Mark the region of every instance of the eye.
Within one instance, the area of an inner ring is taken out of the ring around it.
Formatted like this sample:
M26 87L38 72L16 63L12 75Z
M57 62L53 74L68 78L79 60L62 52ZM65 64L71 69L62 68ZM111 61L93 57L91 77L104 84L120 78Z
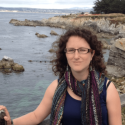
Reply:
M84 48L80 48L79 50L83 52L88 50Z
M73 49L68 49L69 52L73 52L75 50Z

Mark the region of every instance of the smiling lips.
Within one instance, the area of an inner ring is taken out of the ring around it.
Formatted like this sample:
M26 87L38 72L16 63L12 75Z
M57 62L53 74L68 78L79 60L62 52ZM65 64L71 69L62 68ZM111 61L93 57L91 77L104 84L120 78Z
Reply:
M82 63L80 62L74 62L72 63L77 64Z

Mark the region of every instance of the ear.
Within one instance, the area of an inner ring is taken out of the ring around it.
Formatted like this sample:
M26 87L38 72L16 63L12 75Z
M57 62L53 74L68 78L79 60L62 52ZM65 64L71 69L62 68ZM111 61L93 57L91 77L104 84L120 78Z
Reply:
M91 54L92 55L92 59L95 53L95 50L93 50Z

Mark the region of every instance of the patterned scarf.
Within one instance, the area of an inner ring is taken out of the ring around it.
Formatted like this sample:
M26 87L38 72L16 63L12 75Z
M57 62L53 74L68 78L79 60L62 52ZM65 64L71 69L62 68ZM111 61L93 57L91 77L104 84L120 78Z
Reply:
M100 102L100 98L99 94L102 92L104 83L105 76L94 70L90 71L87 81L87 84L83 84L82 82L78 82L74 77L70 71L66 71L64 75L60 80L59 78L59 82L54 95L53 100L51 113L50 120L50 125L60 125L62 118L63 114L65 97L66 97L67 86L69 86L69 87L74 93L82 98L81 105L81 113L82 125L101 125L102 123L102 115Z

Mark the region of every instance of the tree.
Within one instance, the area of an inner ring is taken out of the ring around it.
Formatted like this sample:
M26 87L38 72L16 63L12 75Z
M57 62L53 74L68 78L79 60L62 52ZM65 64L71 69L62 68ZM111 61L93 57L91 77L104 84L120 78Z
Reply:
M96 0L94 3L95 6L93 8L96 13L107 13L105 14L112 13L125 13L125 0Z

